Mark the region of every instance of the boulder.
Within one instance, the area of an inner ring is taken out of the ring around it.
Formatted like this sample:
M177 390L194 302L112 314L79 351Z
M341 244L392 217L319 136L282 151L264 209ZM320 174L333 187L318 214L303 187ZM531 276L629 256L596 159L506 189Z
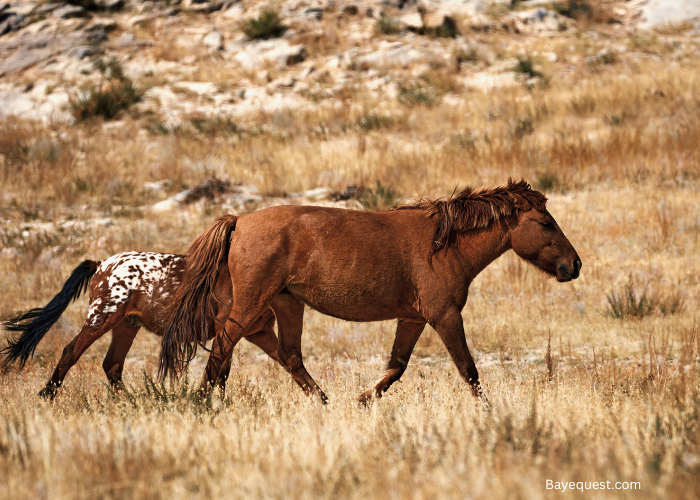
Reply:
M400 42L384 43L380 44L377 49L363 54L355 55L348 52L344 58L349 65L361 68L375 68L380 69L397 66L406 67L416 63L420 63L429 62L435 58L437 54L428 47L415 47L410 44Z
M96 0L95 5L98 10L110 12L116 12L122 10L124 7L124 0Z
M696 0L649 0L642 6L641 13L642 22L639 25L640 28L649 29L667 24L676 24L689 22L700 23L700 3Z
M216 1L193 4L186 8L187 11L195 13L202 13L206 14L224 9L235 3L235 0L218 0Z
M302 11L302 15L307 18L317 20L321 20L323 15L323 8L319 7L307 7Z
M306 48L303 44L295 45L290 45L288 41L283 39L273 39L247 43L240 43L232 44L227 47L228 51L236 52L233 58L239 62L241 66L247 69L253 69L258 68L267 62L271 62L279 67L283 67L295 64L303 61L306 57Z
M46 4L42 4L36 7L31 13L37 15L42 15L49 14L55 10L62 7L66 5L65 3L48 3Z
M399 21L401 25L404 29L408 29L414 31L420 31L423 27L423 21L420 13L417 12L413 13L407 14L400 16Z
M241 19L244 14L244 7L239 3L237 3L225 10L222 16L228 19L237 19L235 20Z
M217 31L213 31L206 35L202 40L205 45L214 50L222 50L224 46L223 43L223 35Z
M513 13L508 17L523 25L518 26L520 32L528 32L535 33L551 31L558 31L564 20L561 16L554 11L542 8L535 8L535 9Z
M82 7L75 5L66 5L54 10L52 13L52 17L61 19L78 18L82 18L91 17L91 14L87 10Z
M426 13L423 17L423 23L425 28L431 30L437 30L441 29L446 30L456 31L456 21L449 13L438 11L440 12Z
M6 15L13 14L17 16L28 16L33 13L37 9L37 5L33 3L18 3L13 5L8 9L5 12Z
M54 51L47 47L46 48L26 49L20 49L15 51L10 57L0 62L0 73L11 75L34 65L52 56Z
M0 36L12 32L17 31L27 26L30 22L28 18L22 15L15 15L13 14L6 18L0 25Z
M81 59L95 55L97 51L94 47L90 46L81 46L75 48L70 51L69 56L70 57Z

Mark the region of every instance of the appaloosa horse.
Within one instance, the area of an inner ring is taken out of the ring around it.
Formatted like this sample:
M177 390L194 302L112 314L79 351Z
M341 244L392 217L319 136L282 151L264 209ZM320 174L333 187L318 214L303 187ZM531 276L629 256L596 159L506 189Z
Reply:
M437 332L461 374L477 397L484 398L477 370L466 341L461 312L466 303L470 283L488 265L509 249L562 283L578 277L582 261L546 208L546 195L532 189L524 180L504 186L477 190L468 187L454 197L432 201L422 201L390 211L377 213L307 206L277 206L236 218L224 216L194 242L187 254L191 263L176 294L164 335L160 369L162 376L184 369L183 353L205 335L193 319L209 300L207 280L215 280L221 263L227 261L233 284L233 303L227 324L214 341L205 374L205 382L214 383L222 374L222 364L230 357L233 347L263 311L272 306L278 321L278 358L307 393L317 393L324 402L326 397L303 365L301 347L302 324L305 304L325 314L351 321L399 320L387 372L358 398L363 402L384 392L403 374L414 347L426 324L430 324ZM229 249L228 234L234 229Z
M40 341L65 310L69 304L89 288L89 310L83 327L78 335L65 348L53 375L39 395L53 399L67 373L89 346L108 331L112 329L112 340L102 366L110 383L115 386L121 382L124 361L138 331L142 325L159 336L163 334L166 318L164 314L165 308L179 284L185 269L185 257L180 255L155 253L127 252L115 255L101 262L86 260L74 270L59 293L43 308L37 308L4 323L7 330L21 333L19 338L8 340L8 345L3 351L6 355L4 362L7 366L19 359L21 369L33 354ZM201 326L205 332L202 338L213 338L229 314L228 306L231 300L231 283L227 265L222 265L216 279L215 290L209 307L212 317L207 317ZM275 317L269 308L255 321L246 338L276 360L277 338L273 329ZM230 367L230 359L223 363L221 381L225 383Z

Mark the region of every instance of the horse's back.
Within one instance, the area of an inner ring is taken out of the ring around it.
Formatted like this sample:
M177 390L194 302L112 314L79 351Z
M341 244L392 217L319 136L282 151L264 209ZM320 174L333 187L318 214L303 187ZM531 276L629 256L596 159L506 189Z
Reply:
M367 212L321 207L281 206L260 211L240 218L232 242L229 264L240 279L239 284L250 284L268 280L287 287L289 291L309 305L327 314L357 321L376 319L381 313L382 319L395 318L404 305L413 288L412 264L414 260L428 255L430 232L421 230L425 216L411 211Z

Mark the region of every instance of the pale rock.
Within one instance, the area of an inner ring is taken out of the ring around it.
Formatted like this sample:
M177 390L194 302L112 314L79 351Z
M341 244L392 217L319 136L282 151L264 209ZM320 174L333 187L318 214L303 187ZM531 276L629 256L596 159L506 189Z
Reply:
M280 88L291 88L295 86L297 79L291 75L287 77L282 77L277 79L272 83L275 87Z
M510 4L510 0L420 0L419 5L427 11L433 11L442 10L454 15L465 16L473 16L479 14L484 14L489 6L493 4Z
M431 71L431 67L429 64L425 63L424 64L420 64L415 67L411 73L413 77L419 78L424 75L430 72Z
M700 2L697 0L649 0L641 7L641 15L642 21L638 26L643 29L647 29L668 24L675 24L688 22L692 22L696 23L700 22Z
M108 18L95 18L89 25L84 28L86 32L101 30L106 32L110 32L114 30L118 27L117 23L113 20Z
M138 15L132 17L128 20L128 24L130 27L145 26L148 22L152 20L152 16L146 15Z
M163 190L173 184L170 179L164 179L164 180L153 182L148 182L144 183L143 187L144 191L156 194L161 194L165 191Z
M114 12L122 10L124 7L124 0L100 0L96 2L96 4L100 11L105 11Z
M308 190L298 194L299 195L291 195L294 197L298 197L302 198L306 201L311 202L325 201L330 199L332 194L332 190L327 187L320 187L314 189Z
M268 70L262 70L256 73L256 78L258 82L263 83L267 83L271 82L271 78Z
M193 13L201 13L206 14L214 12L221 10L225 8L232 3L231 0L216 0L216 1L194 4L189 6L186 10Z
M455 30L456 28L456 23L453 17L452 17L446 12L433 12L431 13L426 13L423 18L423 23L425 28L433 30L443 28Z
M423 29L423 21L420 14L416 12L400 16L399 21L402 27L406 29L415 30L417 31Z
M217 85L211 82L177 82L176 87L182 88L199 95L210 95L218 92L219 90Z
M436 52L430 45L424 45L420 47L415 47L410 44L399 42L395 42L389 43L383 42L376 50L356 56L348 55L347 59L350 59L352 65L366 69L373 68L379 69L399 66L406 67L416 63L427 63L441 57L441 53Z
M253 69L262 65L270 61L280 68L298 63L302 61L306 58L306 48L303 44L295 45L290 45L288 41L283 39L274 39L248 43L231 45L227 46L227 50L236 52L233 59L239 62L244 69Z
M302 82L297 82L294 87L294 91L298 93L304 92L308 91L310 87L308 83Z
M321 20L323 15L323 7L307 7L303 9L302 14L303 17L314 20Z
M86 10L82 7L75 5L68 5L55 9L52 13L52 17L60 19L79 18L91 17L92 15Z
M205 36L202 40L204 44L214 50L222 50L224 45L223 44L223 35L217 31L213 31Z
M565 21L554 11L541 8L532 9L532 10L517 12L509 15L524 25L524 27L520 27L520 31L526 31L534 33L548 31L558 31L560 24Z
M235 19L237 20L242 18L244 14L244 8L241 3L236 3L231 7L223 12L222 16L227 19Z
M166 212L171 211L181 206L190 194L190 190L186 190L179 193L153 205L151 208L153 212Z
M17 16L28 16L33 13L37 10L37 5L32 3L19 3L15 4L4 12L3 15L13 14ZM60 3L57 7L61 7Z
M86 57L90 57L96 54L97 52L95 48L90 46L81 46L75 48L70 51L69 56L74 58L83 59Z

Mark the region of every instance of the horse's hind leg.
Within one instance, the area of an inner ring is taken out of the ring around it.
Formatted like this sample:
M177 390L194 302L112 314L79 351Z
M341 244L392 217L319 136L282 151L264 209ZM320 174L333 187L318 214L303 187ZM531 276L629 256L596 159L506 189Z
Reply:
M111 344L103 362L103 368L112 387L116 388L121 383L124 364L125 359L133 343L134 339L141 326L133 326L124 319L113 328Z
M399 320L390 360L387 366L387 370L383 376L375 382L374 386L363 393L358 398L359 402L365 404L374 396L381 397L395 381L399 380L406 368L415 345L425 327L426 322L410 322Z
M267 354L274 360L278 362L287 372L291 373L287 365L280 360L277 350L279 342L278 338L273 329L275 322L275 316L270 308L259 319L265 321L265 325L261 330L251 334L247 334L245 339L257 346ZM303 390L304 386L300 381L293 377ZM248 332L255 332L252 326Z
M271 309L267 309L249 329L247 334L245 335L245 339L258 347L281 365L285 370L289 371L286 365L281 362L277 353L278 343L278 338L273 329L275 322L275 316ZM223 391L231 369L231 358L230 356L221 368L217 385Z
M319 395L324 405L329 400L305 368L302 359L301 342L304 308L304 304L292 295L287 293L282 293L275 297L271 305L277 318L278 324L279 337L277 353L282 364L306 393L310 395L315 393Z
M76 363L87 348L108 331L114 327L123 317L123 310L107 317L104 322L99 322L95 325L95 318L100 316L88 316L84 325L79 333L64 349L61 358L45 388L40 391L39 395L46 398L53 399L57 391L71 367Z
M245 336L246 340L257 346L261 349L273 359L279 363L279 358L277 354L278 339L274 332L275 316L271 309L268 308L251 326ZM223 391L226 380L228 379L231 367L231 357L229 357L221 367L217 384Z

